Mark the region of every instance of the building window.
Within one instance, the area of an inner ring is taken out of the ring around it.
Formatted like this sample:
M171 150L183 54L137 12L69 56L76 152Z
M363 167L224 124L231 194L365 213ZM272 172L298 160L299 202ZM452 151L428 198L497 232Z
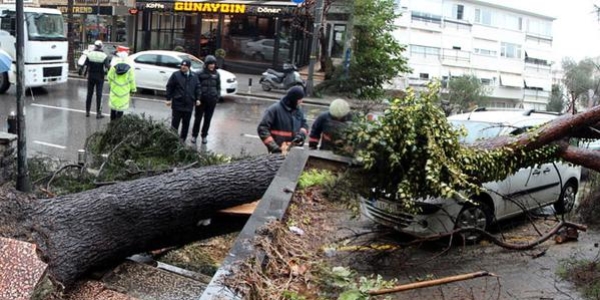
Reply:
M440 48L434 47L421 46L415 45L411 45L410 48L410 52L411 56L425 56L423 57L432 56L439 56L440 52Z
M420 73L419 75L419 79L424 80L428 80L429 78L429 74L427 73Z
M502 57L511 58L521 58L521 46L516 44L502 42L501 45L501 55Z
M475 23L478 23L491 26L492 24L492 12L488 10L476 9L475 10Z
M416 11L412 11L411 14L411 20L414 21L419 21L424 22L441 24L441 16L428 13L420 12Z
M504 28L512 30L521 31L522 29L522 18L510 15L505 15L504 18Z
M492 80L487 78L481 78L481 83L484 85L490 85L492 84Z
M474 48L473 51L476 54L487 56L496 57L497 55L497 51L493 50L477 48Z
M454 6L454 17L459 20L461 20L463 19L464 11L464 5L459 4Z
M453 46L452 49L455 50L461 50L461 47L459 46Z
M528 22L527 32L530 33L537 35L549 37L553 36L552 35L552 23L547 21L533 20L529 19Z

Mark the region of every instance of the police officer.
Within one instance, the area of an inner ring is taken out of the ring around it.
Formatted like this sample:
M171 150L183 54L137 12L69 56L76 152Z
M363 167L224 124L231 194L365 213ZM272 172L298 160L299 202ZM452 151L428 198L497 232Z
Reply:
M106 72L110 66L110 58L103 51L103 45L102 41L98 40L94 42L94 50L89 52L86 59L85 64L87 66L88 82L86 104L86 117L90 117L92 98L95 88L96 96L96 109L97 113L96 118L99 119L104 117L102 114L102 91Z
M257 129L258 134L270 153L281 153L284 143L290 143L298 146L302 146L307 135L308 131L308 127L305 116L299 107L304 97L304 91L300 86L296 86L289 89L286 94L279 102L272 105L264 112L262 119Z
M110 115L111 122L123 116L124 111L129 108L130 98L130 94L136 93L136 87L134 73L131 65L126 62L126 59L128 55L128 48L119 46L115 59L117 63L112 66L108 72L107 78L109 83L110 89L109 99Z

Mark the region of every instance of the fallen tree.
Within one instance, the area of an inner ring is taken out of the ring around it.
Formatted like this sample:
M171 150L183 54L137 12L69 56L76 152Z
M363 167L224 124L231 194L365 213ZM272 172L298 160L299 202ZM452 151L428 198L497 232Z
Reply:
M229 164L193 169L104 186L99 188L49 199L43 199L35 203L32 209L32 234L42 260L48 263L49 276L54 282L68 287L92 268L106 266L133 254L154 249L158 246L177 245L185 239L184 235L203 230L198 225L198 221L212 217L216 211L257 200L263 195L276 173L283 160L282 156L265 156Z

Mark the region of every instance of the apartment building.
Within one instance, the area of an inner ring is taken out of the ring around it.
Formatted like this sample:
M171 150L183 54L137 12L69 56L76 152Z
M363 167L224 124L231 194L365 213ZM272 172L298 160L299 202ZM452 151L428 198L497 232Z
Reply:
M519 107L544 110L549 99L552 82L551 64L553 39L552 26L554 18L536 13L476 0L400 0L397 8L403 13L396 23L398 27L394 35L402 44L407 45L406 55L412 70L412 74L405 74L403 83L415 87L421 87L435 77L446 83L450 78L468 74L476 75L489 89L490 107Z

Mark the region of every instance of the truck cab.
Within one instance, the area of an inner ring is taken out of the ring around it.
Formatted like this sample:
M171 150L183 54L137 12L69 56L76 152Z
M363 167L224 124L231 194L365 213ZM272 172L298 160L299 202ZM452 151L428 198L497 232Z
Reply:
M68 65L67 61L68 43L65 33L64 19L61 12L57 9L24 7L24 50L23 54L24 66L24 81L25 87L39 87L62 83L66 83L68 78ZM0 74L0 93L5 93L11 83L16 83L16 11L14 5L0 5L0 48L6 51L14 60L10 71Z

